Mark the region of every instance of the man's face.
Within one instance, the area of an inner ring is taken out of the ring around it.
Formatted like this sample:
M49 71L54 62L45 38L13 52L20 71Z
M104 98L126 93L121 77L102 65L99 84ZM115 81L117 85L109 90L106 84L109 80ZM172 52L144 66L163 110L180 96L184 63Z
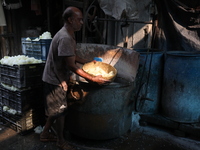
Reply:
M83 16L81 12L75 12L74 16L72 18L72 29L73 27L74 31L78 31L82 29L81 28L83 24Z

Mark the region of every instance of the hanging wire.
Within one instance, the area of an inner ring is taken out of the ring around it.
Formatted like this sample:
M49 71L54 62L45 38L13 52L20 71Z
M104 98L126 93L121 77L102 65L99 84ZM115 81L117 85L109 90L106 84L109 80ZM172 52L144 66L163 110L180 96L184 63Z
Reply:
M150 51L148 48L146 55L146 57L144 63L142 72L141 77L139 81L139 87L136 93L135 108L136 112L138 112L144 101L145 100L152 100L147 98L146 97L148 92L148 88L150 76L152 61L153 56L153 52L150 53ZM142 83L142 82L144 78L145 72L145 67L147 63L148 58L151 53L150 59L150 63L149 64L147 76L146 78L147 78L145 90L145 95L144 93L145 98L140 98L139 100L139 95L141 91L143 86L145 83ZM137 106L139 102L139 108L138 110ZM141 100L143 101L141 104Z

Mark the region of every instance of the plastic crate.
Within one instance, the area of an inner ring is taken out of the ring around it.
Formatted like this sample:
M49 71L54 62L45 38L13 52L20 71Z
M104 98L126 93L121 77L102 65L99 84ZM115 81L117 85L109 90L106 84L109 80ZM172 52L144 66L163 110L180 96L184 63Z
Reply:
M22 47L22 54L26 55L27 52L32 51L33 47L32 46L32 39L33 40L37 38L38 37L29 37L31 40L25 40L28 38L24 37L20 39L22 40L21 41L22 45L21 43Z
M2 121L5 126L7 126L12 129L18 133L21 133L19 134L24 135L29 132L37 126L40 125L40 109L29 109L31 110L27 111L21 115L16 115L10 114L7 112L2 111Z
M25 55L26 51L25 53L26 47L25 46L26 38L21 38L21 44L22 50L22 54Z
M2 97L0 94L0 106L3 106L2 101ZM0 93L1 94L1 90Z
M0 119L2 119L3 106L1 104L0 107Z
M26 50L26 55L30 57L34 57L36 59L41 59L42 58L41 45L40 41L32 41L31 45L32 43L31 49L27 48L28 47L27 45L25 52Z
M18 91L14 91L10 90L7 89L2 86L0 86L0 93L1 95L0 102L2 106L8 106L8 107L13 109L17 111L19 115L25 112L30 109L34 109L38 107L43 105L43 92L42 87L36 87L28 89Z
M22 53L27 56L36 58L37 59L42 59L44 61L46 60L48 55L49 49L52 39L41 39L38 41L29 41L25 39L27 38L21 38L22 46ZM37 37L31 37L30 39L32 40L36 38Z
M42 77L44 66L46 64L42 63L38 63L40 64L34 64L16 65L12 66L6 65L0 65L0 77L1 83L2 83L14 86L14 87L21 88L29 87L39 85L43 84L42 83Z
M41 46L42 55L41 59L45 61L47 58L49 51L50 45L52 40L50 39L42 39L40 40Z

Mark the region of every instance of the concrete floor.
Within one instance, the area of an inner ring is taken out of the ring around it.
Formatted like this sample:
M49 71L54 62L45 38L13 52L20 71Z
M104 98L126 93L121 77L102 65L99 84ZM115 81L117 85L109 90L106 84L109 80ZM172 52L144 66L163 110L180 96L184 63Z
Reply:
M72 144L77 147L78 150L200 150L200 139L196 139L188 137L178 137L173 135L173 131L168 130L160 128L153 126L139 126L139 125L134 128L134 130L118 138L110 140L102 141L94 141L80 138L70 134L66 130L66 139ZM29 134L23 135L18 134L13 130L0 124L0 144L1 150L58 150L55 142L50 142L44 143L39 141L39 135L34 132L30 132Z

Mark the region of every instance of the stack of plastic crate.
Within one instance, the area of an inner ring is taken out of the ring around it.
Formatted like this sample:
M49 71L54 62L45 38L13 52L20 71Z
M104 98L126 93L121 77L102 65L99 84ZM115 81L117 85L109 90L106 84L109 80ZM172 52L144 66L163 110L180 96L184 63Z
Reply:
M32 64L16 65L12 66L0 64L0 78L1 82L0 89L0 114L1 120L4 124L8 126L20 134L24 134L30 131L36 127L36 126L41 125L44 115L43 103L42 75L44 67L44 63L39 63L37 64Z

